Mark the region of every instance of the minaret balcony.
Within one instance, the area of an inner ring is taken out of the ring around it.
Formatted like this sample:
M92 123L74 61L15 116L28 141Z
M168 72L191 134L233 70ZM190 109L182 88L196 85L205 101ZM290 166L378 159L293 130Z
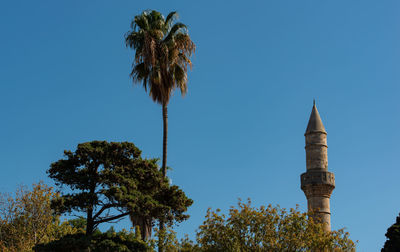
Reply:
M320 185L325 185L329 187L335 188L335 178L333 173L326 171L321 170L317 170L313 171L313 169L301 174L301 188L304 192L305 187L308 186L313 185L317 185L322 186Z

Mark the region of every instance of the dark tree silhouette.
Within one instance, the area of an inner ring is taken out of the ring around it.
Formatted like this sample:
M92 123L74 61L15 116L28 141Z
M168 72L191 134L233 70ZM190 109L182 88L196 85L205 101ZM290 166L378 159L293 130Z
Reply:
M128 215L133 216L172 223L174 221L182 221L189 217L184 213L193 202L178 187L170 184L159 169L156 159L141 159L141 152L134 144L127 142L117 143L119 142L93 141L77 145L76 152L64 151L65 158L53 163L48 171L49 177L53 179L60 188L69 187L58 199L52 201L52 207L57 213L62 214L67 212L75 214L81 212L86 213L86 235L90 236L99 224L107 222L114 222ZM140 225L143 240L148 237L154 223L149 223L150 232L146 226Z
M385 235L387 238L386 242L385 242L384 246L381 251L384 252L396 252L400 251L400 213L399 215L396 219L396 221L393 225L389 227Z

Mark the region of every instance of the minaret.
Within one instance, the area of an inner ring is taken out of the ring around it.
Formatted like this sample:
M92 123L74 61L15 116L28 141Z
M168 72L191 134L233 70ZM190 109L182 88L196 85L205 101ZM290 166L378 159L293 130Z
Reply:
M305 134L306 150L306 172L301 175L301 188L304 192L306 196L308 204L308 211L313 211L315 219L320 222L324 223L324 231L331 231L330 214L330 197L332 192L335 187L335 181L334 174L328 171L327 146L327 135L314 101L312 110Z

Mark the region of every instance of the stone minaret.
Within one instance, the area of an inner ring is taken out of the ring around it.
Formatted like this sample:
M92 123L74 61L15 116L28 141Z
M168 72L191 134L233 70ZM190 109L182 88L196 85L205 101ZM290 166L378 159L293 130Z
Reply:
M314 212L315 219L320 222L324 223L324 231L331 231L330 212L330 197L332 192L335 187L335 181L334 174L328 171L327 146L327 135L314 101L314 103L308 124L305 134L306 150L306 172L301 175L301 188L305 193L308 203L308 210Z

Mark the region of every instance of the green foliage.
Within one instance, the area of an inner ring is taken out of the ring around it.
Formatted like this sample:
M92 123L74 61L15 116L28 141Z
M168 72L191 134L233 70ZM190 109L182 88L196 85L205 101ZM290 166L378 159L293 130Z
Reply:
M156 159L147 160L141 158L141 152L134 144L126 142L121 143L101 141L94 141L78 144L76 152L67 151L64 152L66 158L53 163L48 171L50 178L54 179L59 187L66 186L71 190L64 193L57 199L52 201L52 207L59 213L86 212L86 233L89 237L99 224L106 222L116 221L125 216L131 215L152 220L156 219L168 222L181 221L189 218L184 213L193 201L187 198L183 191L176 186L169 185L167 178L164 178L158 167Z
M385 235L387 238L383 248L382 247L382 252L395 252L400 251L400 213L398 217L396 217L396 221L393 225L389 227Z
M99 231L95 231L90 238L83 233L79 233L65 236L58 240L45 244L40 244L35 247L35 251L40 252L51 252L55 251L62 252L79 252L83 251L98 252L128 252L132 251L143 252L151 251L150 246L139 238L132 232L128 232L124 230L116 233L112 227L108 231L103 233Z
M34 247L34 251L44 251L42 252L48 251L71 252L86 251L90 251L86 249L90 246L90 239L88 239L88 237L81 233L75 233L77 234L68 235L64 236L58 240L53 241L48 243L43 243L39 244Z
M48 242L61 237L67 234L71 234L79 231L65 222L60 222L59 216L54 216L49 204L51 200L57 198L57 194L51 188L41 182L34 185L31 191L22 186L16 191L14 198L6 194L0 194L0 251L30 251L34 245L43 242Z
M155 231L157 240L150 240L151 247L154 248L156 244L162 247L164 252L201 252L200 248L192 241L189 239L187 235L186 235L179 241L177 238L176 234L171 227L172 226L168 226L161 230L157 229Z
M272 206L256 208L252 207L250 200L245 204L239 201L238 208L232 207L229 211L229 217L219 213L221 210L214 211L208 210L205 221L199 228L197 235L197 240L201 251L292 251L305 251L330 250L351 251L355 249L355 245L348 237L348 233L344 232L343 229L327 233L323 231L322 224L314 223L308 214L301 213L296 209L291 209L287 211L281 208Z
M67 221L67 224L71 226L73 228L77 230L81 233L85 232L86 228L86 219L82 217L77 217L79 218L72 219Z

